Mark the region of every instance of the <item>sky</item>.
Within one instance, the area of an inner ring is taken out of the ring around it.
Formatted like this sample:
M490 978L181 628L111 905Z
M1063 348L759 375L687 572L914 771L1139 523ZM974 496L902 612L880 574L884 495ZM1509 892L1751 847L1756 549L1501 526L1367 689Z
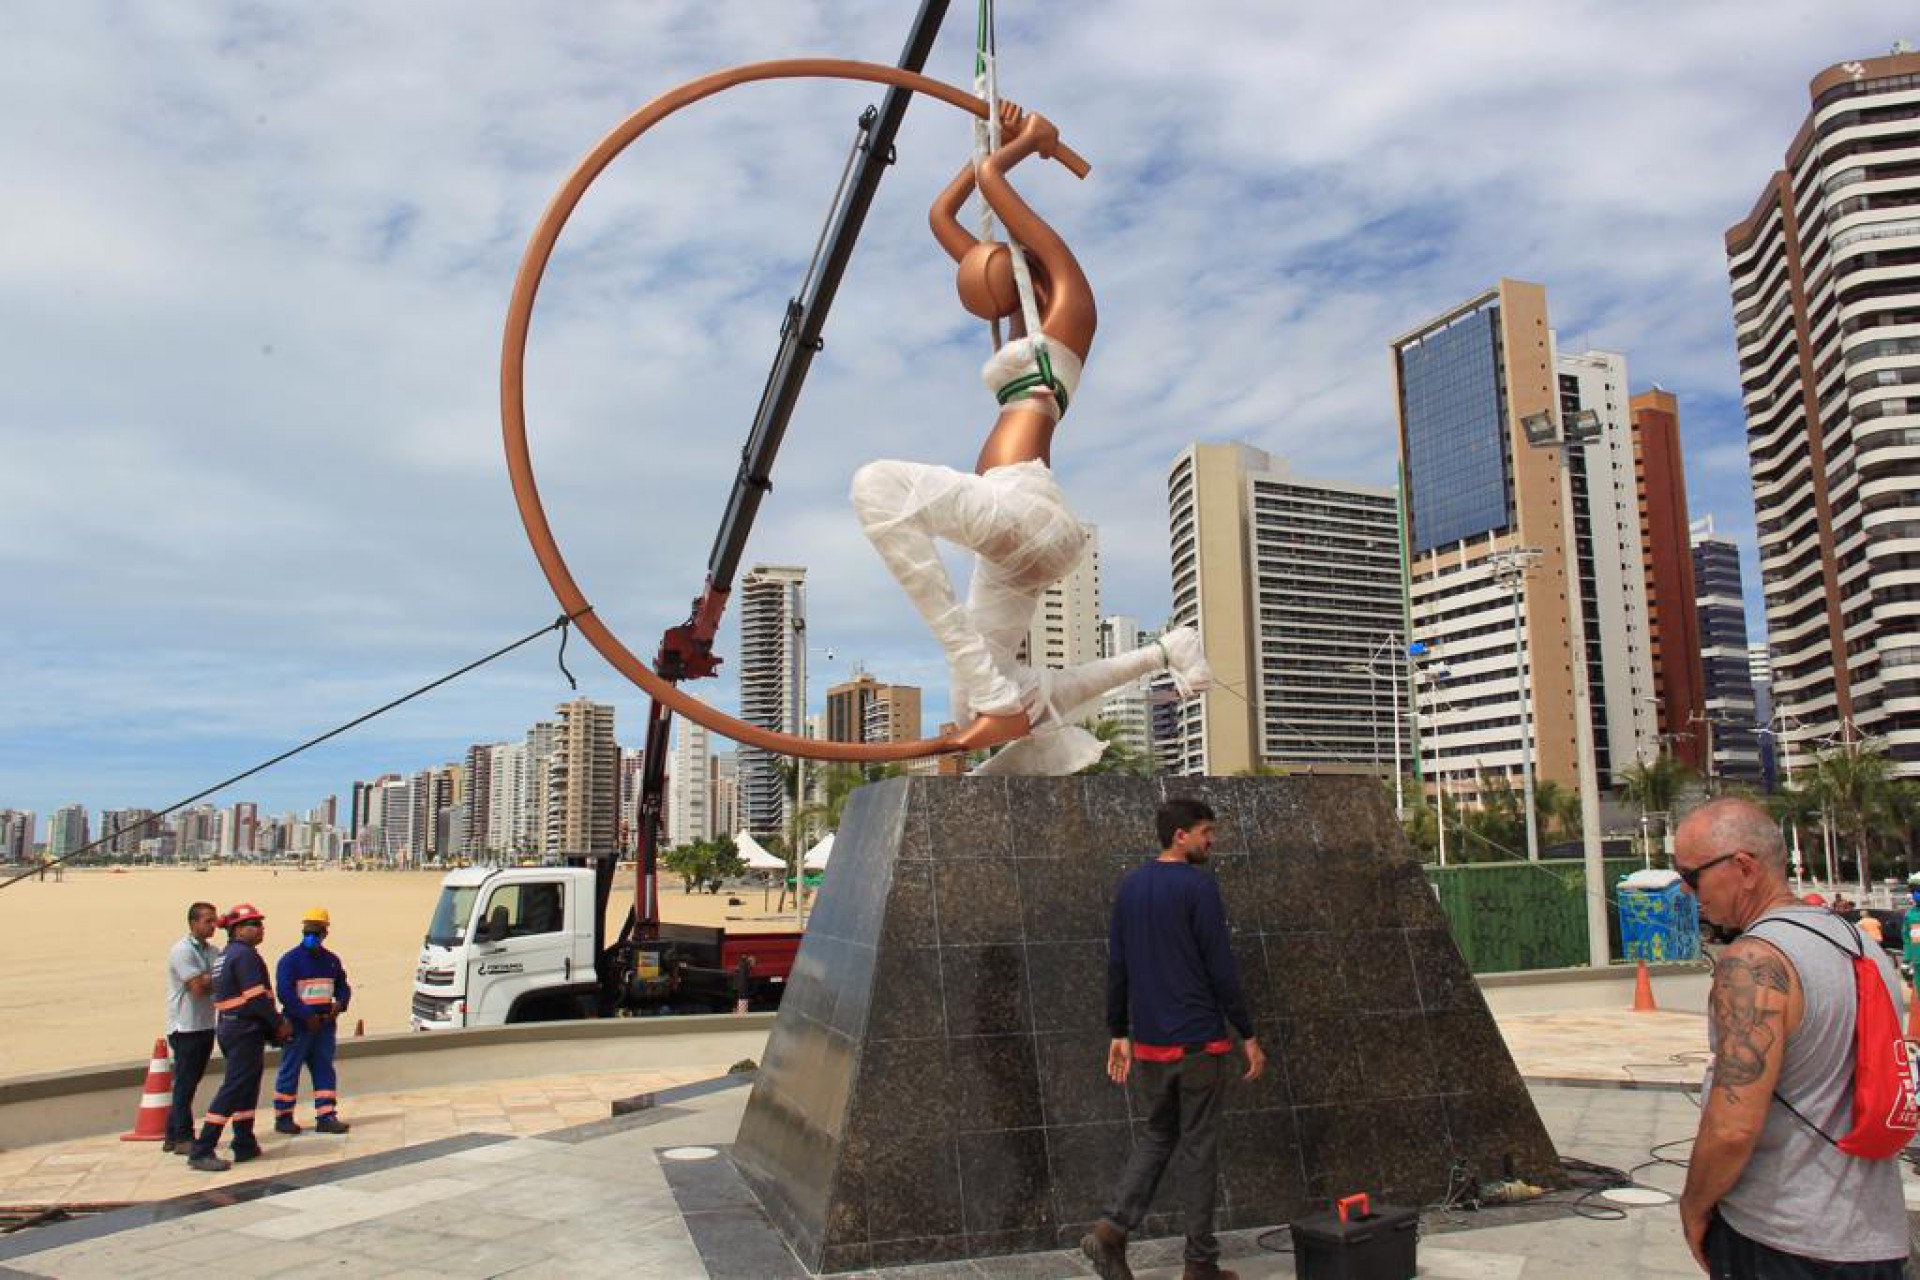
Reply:
M645 101L710 69L809 54L895 62L913 10L876 0L525 4L147 5L30 0L0 12L0 598L0 808L162 807L535 630L559 612L517 521L500 442L499 345L513 275L539 213L581 155ZM1544 283L1562 348L1624 351L1634 391L1658 383L1679 396L1692 509L1746 544L1750 594L1752 524L1722 241L1781 163L1818 71L1920 34L1910 10L1857 0L1772 4L1469 0L1454 4L1005 3L998 16L1002 93L1047 115L1094 167L1084 183L1055 166L1023 166L1020 187L1074 247L1100 299L1100 335L1053 458L1069 501L1099 529L1105 609L1157 625L1169 610L1165 472L1190 442L1240 440L1284 457L1304 477L1387 485L1396 470L1390 339L1509 276ZM548 513L587 598L634 650L648 654L696 593L789 299L797 291L870 86L790 82L743 87L677 114L617 160L573 217L542 289L528 359L529 438ZM860 534L845 498L851 472L876 456L970 466L995 409L977 378L988 340L956 303L949 264L926 232L926 206L972 145L968 118L941 103L916 102L847 276L748 547L746 560L809 565L812 703L855 667L926 689L931 720L946 697L939 652ZM469 743L514 739L572 695L548 638L213 799L301 811L361 779L459 759ZM621 741L638 745L645 700L582 642L567 649L580 694L617 704ZM970 78L974 7L955 5L927 71L956 83ZM727 708L737 699L731 663L691 690Z

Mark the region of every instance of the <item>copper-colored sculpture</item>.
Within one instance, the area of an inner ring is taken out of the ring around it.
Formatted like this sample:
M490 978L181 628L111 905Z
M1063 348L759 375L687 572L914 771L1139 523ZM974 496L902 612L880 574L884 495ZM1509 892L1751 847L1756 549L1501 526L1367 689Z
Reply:
M679 109L740 84L777 79L834 78L901 86L985 118L986 103L958 88L900 68L837 59L797 59L753 64L707 75L658 97L621 123L582 160L547 207L525 252L510 301L502 358L502 427L517 506L541 567L566 614L605 659L663 706L738 742L787 755L845 761L882 762L958 752L1022 738L1033 717L1019 706L995 706L961 731L933 739L890 743L834 743L777 732L734 718L693 697L648 667L598 618L565 563L540 501L526 433L524 362L533 304L558 237L591 183L629 144ZM981 560L974 587L1015 589L1031 598L1073 567L1083 536L1046 471L1052 430L1091 341L1097 319L1091 289L1065 244L1006 184L1004 171L1033 153L1052 158L1083 178L1089 169L1047 122L1008 105L1002 120L1014 131L1012 139L981 166L980 188L1013 235L1035 255L1036 290L1044 303L1045 358L1029 347L1025 359L1037 368L1008 370L1017 393L1001 415L979 458L980 480L1004 485L1013 477L1055 523L1048 531L1003 522L974 540ZM953 217L974 183L971 165L935 203L934 226L942 245L960 262L962 302L977 315L1008 315L1013 294L1006 246L976 243ZM1205 665L1195 640L1175 657L1164 644L1152 664L1129 676L1116 675L1125 658L1098 665L1109 689L1161 665L1172 666L1183 687L1204 687ZM870 494L861 514L871 536L887 514L886 494ZM991 655L987 667L973 662L974 675L993 676ZM934 535L953 537L943 526Z
M981 768L987 772L1057 774L1074 772L1098 760L1106 745L1075 723L1078 711L1098 697L1162 668L1170 668L1183 694L1212 683L1195 632L1184 628L1141 650L1061 670L1037 669L1017 660L1041 594L1072 571L1085 553L1085 528L1068 506L1050 471L1053 432L1076 390L1098 324L1093 288L1065 241L1014 191L1007 174L1025 159L1055 155L1059 133L1049 121L1010 104L1001 107L1002 144L976 166L966 165L935 201L930 214L932 233L958 265L957 287L964 308L984 320L1009 320L1012 336L982 373L1003 407L970 475L923 462L883 461L863 466L853 479L852 500L866 533L949 656L955 719L978 715L959 738L971 748L1014 743ZM1019 250L969 235L957 216L976 186ZM976 563L965 605L960 603L935 542L942 539L975 553ZM1033 298L1021 298L1015 253L1028 255Z

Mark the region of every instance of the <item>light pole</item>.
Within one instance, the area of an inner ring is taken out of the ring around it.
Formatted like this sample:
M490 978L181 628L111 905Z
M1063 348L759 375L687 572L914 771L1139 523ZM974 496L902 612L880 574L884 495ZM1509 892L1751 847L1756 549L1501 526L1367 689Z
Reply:
M1517 547L1494 554L1491 559L1495 581L1509 590L1512 604L1514 667L1517 695L1521 711L1521 743L1524 817L1528 860L1538 862L1540 855L1535 793L1536 787L1529 665L1524 659L1522 608L1522 595L1527 574L1543 554L1539 548Z
M1600 836L1599 794L1591 705L1571 470L1573 452L1599 436L1603 425L1596 411L1582 409L1567 415L1564 426L1550 410L1529 415L1520 423L1530 446L1559 450L1561 509L1576 746L1583 834L1583 861L1586 884L1590 967L1603 970L1610 962L1605 905L1604 870Z
M1436 743L1433 758L1433 771L1437 825L1439 866L1447 867L1445 795L1445 775L1440 756L1440 749ZM1420 674L1426 681L1428 692L1428 722L1431 726L1438 719L1439 703L1439 683L1446 668L1442 664L1435 667L1420 669Z

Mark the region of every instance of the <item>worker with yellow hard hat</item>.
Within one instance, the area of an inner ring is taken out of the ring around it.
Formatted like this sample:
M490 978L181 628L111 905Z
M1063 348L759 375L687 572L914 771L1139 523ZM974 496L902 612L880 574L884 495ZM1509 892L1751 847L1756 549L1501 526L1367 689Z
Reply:
M275 1132L294 1136L303 1132L294 1117L302 1067L311 1071L316 1132L344 1135L351 1127L339 1118L335 1063L337 1020L350 1004L351 992L343 962L324 945L330 929L330 916L326 908L312 908L302 915L300 942L279 959L276 974L278 995L294 1035L283 1051L274 1094Z

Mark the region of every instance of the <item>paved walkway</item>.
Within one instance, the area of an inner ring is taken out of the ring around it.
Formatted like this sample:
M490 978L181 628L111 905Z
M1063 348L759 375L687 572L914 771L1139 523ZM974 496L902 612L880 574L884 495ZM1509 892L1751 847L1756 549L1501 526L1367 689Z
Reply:
M736 1132L749 1090L724 1087L619 1120L550 1135L493 1141L440 1155L424 1149L412 1163L338 1179L88 1239L59 1240L88 1226L42 1228L43 1249L24 1254L22 1237L0 1239L0 1276L56 1276L80 1280L199 1274L211 1266L238 1266L257 1276L513 1277L517 1280L616 1273L729 1280L793 1273L791 1259L763 1254L760 1268L739 1262L764 1246L768 1229L744 1208L702 1216L679 1211L668 1171L677 1159L714 1159ZM1428 1217L1418 1251L1422 1277L1611 1280L1698 1276L1682 1244L1673 1203L1615 1210L1595 1197L1583 1205L1590 1218L1536 1205ZM1673 1090L1535 1085L1535 1101L1563 1155L1636 1171L1640 1185L1677 1193L1684 1172L1673 1164L1647 1163L1656 1145L1689 1137L1696 1113L1688 1094ZM1073 1253L1051 1253L890 1270L878 1276L917 1280L1039 1280L1089 1274ZM1292 1255L1264 1247L1255 1232L1223 1236L1230 1264L1249 1280L1275 1280L1296 1275ZM1150 1242L1135 1249L1137 1274L1147 1280L1178 1276L1177 1242ZM1920 1184L1909 1183L1910 1203L1920 1199ZM1285 1247L1284 1231L1266 1243Z
M68 1179L76 1189L127 1186L119 1200L152 1196L226 1186L194 1202L175 1201L0 1238L0 1276L131 1277L199 1273L214 1265L239 1265L256 1275L544 1277L612 1273L756 1280L780 1272L739 1262L780 1248L754 1210L736 1205L717 1221L675 1200L673 1172L679 1159L714 1159L734 1139L749 1091L722 1081L667 1090L660 1108L607 1120L607 1100L722 1071L713 1071L627 1072L456 1088L358 1100L355 1133L337 1147L315 1136L273 1142L268 1160L216 1178L188 1175L174 1158L105 1139L31 1152L0 1154L0 1187ZM1676 1081L1697 1081L1706 1026L1701 1015L1600 1010L1508 1016L1500 1023L1562 1156L1632 1171L1638 1185L1677 1194L1685 1171L1654 1156L1683 1157L1697 1117L1693 1095ZM1573 1213L1562 1203L1426 1216L1419 1248L1421 1276L1521 1280L1698 1276L1680 1238L1673 1203L1618 1209L1591 1195ZM1077 1254L1053 1253L891 1270L887 1280L1016 1279L1089 1275ZM1248 1280L1295 1276L1285 1231L1225 1235L1230 1263ZM1135 1249L1136 1275L1152 1280L1178 1276L1177 1242L1146 1242ZM1905 1170L1910 1206L1920 1206L1920 1182ZM352 1159L329 1169L309 1166L345 1155ZM145 1162L141 1175L117 1172Z
M0 1151L0 1205L9 1208L50 1204L81 1205L150 1201L291 1173L468 1134L532 1136L608 1117L612 1100L723 1075L732 1060L672 1069L631 1070L445 1086L404 1092L343 1097L341 1115L353 1125L349 1135L334 1137L312 1133L310 1108L303 1102L298 1118L309 1131L297 1138L272 1133L269 1107L263 1104L260 1131L263 1156L220 1175L190 1171L182 1157L163 1153L158 1142L121 1142L112 1135Z

